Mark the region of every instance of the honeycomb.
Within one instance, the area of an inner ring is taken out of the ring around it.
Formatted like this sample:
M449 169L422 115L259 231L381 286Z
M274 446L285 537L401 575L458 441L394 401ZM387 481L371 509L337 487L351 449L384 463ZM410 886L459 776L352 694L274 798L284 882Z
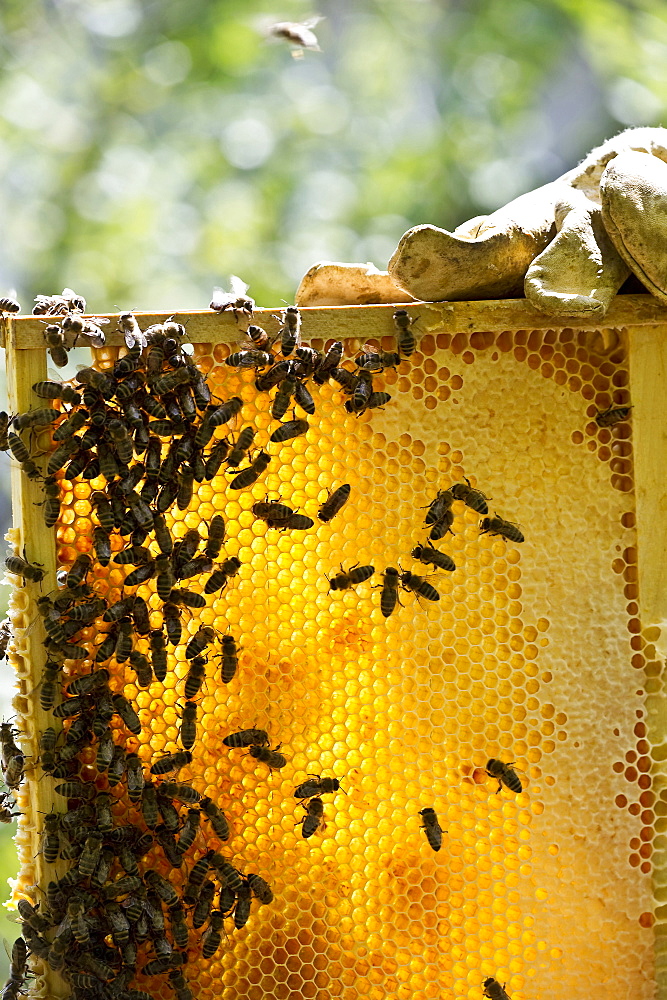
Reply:
M626 336L562 329L424 334L415 353L373 381L393 397L387 407L355 416L344 410L345 397L334 383L311 387L317 409L306 434L283 443L266 473L248 490L232 491L225 471L198 487L187 509L168 512L175 538L196 527L204 535L216 513L226 520L225 555L239 557L241 569L225 589L180 621L188 637L205 624L237 637L239 669L226 685L214 658L207 663L193 762L177 775L218 804L231 823L231 838L224 844L198 834L190 859L213 847L269 881L275 897L270 905L254 905L241 931L227 918L222 946L211 960L201 958L202 931L190 935L190 984L195 998L405 1000L481 1000L487 977L498 979L513 1000L546 1000L566 996L650 998L655 995L653 851L665 810L653 787L646 700L661 666L652 637L640 634L630 419L603 429L593 419L598 410L630 403ZM182 645L170 654L166 681L141 688L131 668L114 665L110 683L137 707L143 729L138 737L118 736L149 766L159 753L177 751L187 664ZM464 478L489 497L489 510L521 525L523 545L480 532L480 514L456 500L452 530L437 547L455 559L456 571L430 573L409 554L425 538L424 515L435 494ZM253 373L224 365L233 343L195 343L195 356L215 396L244 400L233 431L252 424L261 448L274 428L270 394L256 391ZM105 482L62 479L56 562L66 568L90 548L95 519L88 496ZM35 778L29 776L17 840L23 863L16 894L35 901L35 848L43 822L35 813ZM434 603L402 590L396 611L385 619L380 610L381 573L389 566L424 574L441 595ZM323 825L305 840L294 788L313 774L339 778L340 790L324 795ZM14 601L21 729L35 734L29 691L38 683L20 653L31 604L20 591ZM279 771L222 742L229 732L261 726L288 761ZM255 517L250 507L268 497L314 518L314 528L282 533ZM489 757L515 763L528 779L520 795L501 788L484 771ZM126 566L94 568L95 591L112 602L121 595ZM375 566L375 576L342 593L330 590L329 577L356 564ZM328 525L316 520L320 505L341 482L351 484L351 499ZM419 812L434 807L444 834L440 852L430 850ZM139 976L136 985L156 998L174 995L166 980ZM344 340L348 359L369 339L361 327ZM110 367L120 352L111 346L94 352L98 368ZM139 589L155 614L159 605L153 580ZM369 343L389 352L396 344L389 335ZM61 995L38 980L33 995ZM164 870L179 892L184 881L177 870ZM325 350L332 340L311 340L312 347Z

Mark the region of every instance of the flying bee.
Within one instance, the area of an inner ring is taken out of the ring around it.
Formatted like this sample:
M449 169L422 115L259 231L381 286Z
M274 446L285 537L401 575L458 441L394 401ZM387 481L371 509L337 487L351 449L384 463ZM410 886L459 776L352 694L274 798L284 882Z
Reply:
M334 591L339 590L346 590L370 578L375 571L374 566L368 565L361 567L357 564L346 571L343 568L341 563L341 573L329 580L330 589Z
M496 979L492 977L487 977L484 982L484 995L492 1000L510 1000L509 996L504 989Z
M318 518L324 523L328 523L342 508L349 498L352 487L348 484L343 484L331 493L321 506L318 512Z
M242 429L237 438L237 441L226 459L227 463L230 468L237 468L246 456L247 451L251 447L255 434L255 429L251 427L247 427Z
M595 416L595 422L599 427L604 428L612 426L620 422L627 420L632 406L615 407L614 405L603 411L599 411Z
M299 310L296 306L288 306L281 314L280 319L282 324L280 329L281 345L281 354L286 357L294 352L295 348L301 346L301 316Z
M222 515L216 514L212 519L209 527L206 545L204 552L208 558L213 560L217 558L220 552L225 533L225 523Z
M57 367L61 368L66 366L68 362L68 353L66 346L65 338L61 327L55 324L50 324L45 327L44 334L44 338L50 358Z
M246 488L254 484L267 468L271 460L271 455L261 450L250 466L243 470L234 477L229 484L229 488L234 490Z
M415 338L410 326L416 321L408 314L407 310L399 309L393 313L393 318L396 329L399 352L407 356L413 355L415 348Z
M239 731L228 736L223 739L223 744L231 748L244 748L252 746L270 746L270 741L268 735L263 729L258 729L252 728Z
M278 22L271 25L268 29L268 34L279 39L283 39L296 47L292 51L293 58L303 58L303 49L314 51L321 51L316 35L312 29L324 18L320 15L316 15L301 22Z
M501 791L503 785L509 790L517 794L522 793L525 777L523 780L517 772L511 765L514 762L506 763L500 760L491 758L487 761L486 768L486 774L498 780L497 794Z
M493 517L487 517L482 520L480 526L480 533L489 533L495 535L499 535L508 540L516 543L520 543L524 541L524 535L516 524L508 521L496 515Z
M440 595L434 587L423 578L406 570L400 574L400 583L403 589L410 591L425 599L433 602L440 600Z
M180 740L183 746L187 750L191 750L196 741L197 709L196 703L192 701L186 701L183 708L181 719Z
M166 754L158 761L151 766L150 772L155 775L160 775L179 770L191 763L193 755L189 750L185 750Z
M271 435L269 439L271 443L276 443L283 442L304 434L308 431L309 427L308 421L304 419L295 419L282 423Z
M437 816L433 808L427 807L418 812L423 820L422 828L425 832L429 844L434 851L440 851L442 844L442 830L439 824Z
M282 744L278 744L275 748L271 749L265 746L255 745L251 746L249 750L249 754L259 761L268 765L271 770L280 769L286 765L288 759L278 751Z
M236 642L233 636L226 634L221 638L222 648L221 676L223 683L229 683L235 675L238 665L238 660Z
M417 545L411 552L412 557L422 562L450 572L455 570L456 566L452 558L447 554L438 550L429 542L425 545Z
M481 491L474 489L471 485L469 480L464 476L465 483L456 483L451 486L449 491L455 499L461 500L470 508L481 514L488 514L488 509L487 498Z
M382 591L380 597L380 602L381 612L384 617L389 617L393 612L399 599L399 584L400 578L399 571L393 567L387 567L383 575Z
M31 564L24 559L16 555L5 558L5 566L10 573L23 577L24 581L28 580L35 583L39 583L44 579L45 571L37 564Z
M323 794L332 793L340 789L340 784L339 779L324 777L320 775L310 775L309 779L304 782L295 788L294 795L297 799L304 799L322 795Z
M305 816L299 821L302 827L302 837L306 839L310 838L319 828L324 822L324 805L322 799L318 796L310 799L307 805L302 805L306 812Z
M219 313L231 309L237 322L239 312L244 313L247 318L252 318L256 302L245 294L249 286L235 275L230 275L230 291L226 292L219 288L215 288L209 308Z

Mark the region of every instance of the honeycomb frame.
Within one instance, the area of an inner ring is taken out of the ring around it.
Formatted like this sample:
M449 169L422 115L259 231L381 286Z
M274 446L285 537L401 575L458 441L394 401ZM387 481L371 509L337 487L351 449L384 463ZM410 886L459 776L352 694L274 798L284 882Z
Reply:
M243 652L240 679L248 682L266 729L290 748L286 775L268 777L236 756L227 781L252 797L251 828L234 812L237 834L264 874L277 879L280 905L258 910L241 933L232 929L219 980L223 996L325 997L482 998L484 977L497 976L514 1000L543 1000L576 993L584 980L590 997L665 995L664 817L667 812L661 670L665 650L664 521L660 490L667 363L667 315L650 296L618 297L604 323L557 327L522 301L412 305L419 354L382 379L394 398L384 411L343 418L333 390L322 391L324 431L303 450L290 446L289 474L258 483L250 499L263 499L269 487L287 501L296 493L311 514L325 491L351 475L357 500L339 521L318 529L315 547L303 545L301 590L290 584L294 541L252 529L245 502L236 518L250 548L265 536L278 569L274 606L252 618L247 609L260 588L243 572L238 624L254 626L254 648ZM421 503L464 476L492 497L491 509L521 523L527 542L520 548L497 537L479 539L478 516L457 504L453 538L440 547L464 560L450 580L437 573L441 603L423 610L412 596L385 622L370 582L343 594L329 593L325 575L356 561L408 566L410 545L423 539ZM37 734L47 721L32 693L40 685L42 628L34 609L36 596L55 588L56 547L41 518L41 490L13 469L14 545L36 545L47 576L41 589L29 583L11 598L19 692L14 704L27 755L38 759ZM391 350L393 306L302 309L304 341L318 347L343 339L349 356L369 340ZM28 780L20 792L18 896L28 898L54 874L41 853L41 815L53 806L49 777ZM40 322L27 317L4 321L11 411L24 411L36 405L29 386L48 376ZM245 381L235 373L220 376L220 362L239 336L232 315L178 314L215 384ZM303 842L291 791L312 769L337 776L347 796L326 797L324 834ZM517 760L531 780L520 796L497 792L483 770L489 756ZM443 854L433 855L419 827L418 809L435 803L445 832ZM631 422L601 430L591 418L610 403L633 404ZM221 718L229 730L254 724L240 686ZM47 974L33 985L34 996L67 996L61 981ZM221 995L202 962L197 996ZM112 335L95 360L107 364L121 342ZM272 310L257 310L255 321L271 332L277 324ZM208 691L212 717L227 701ZM142 327L167 316L135 313ZM326 476L309 475L325 455ZM318 668L319 701L309 680ZM155 750L167 744L154 732Z

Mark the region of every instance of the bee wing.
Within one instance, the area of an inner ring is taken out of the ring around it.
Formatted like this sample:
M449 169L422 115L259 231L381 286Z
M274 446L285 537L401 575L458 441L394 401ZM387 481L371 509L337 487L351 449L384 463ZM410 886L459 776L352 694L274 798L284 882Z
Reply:
M250 286L241 279L241 278L235 275L230 275L230 292L234 299L244 296Z
M214 287L211 304L211 308L220 308L234 301L235 297L232 293L226 292L221 287Z
M522 769L512 765L512 769L516 774L520 781L523 789L527 788L529 784L529 778L525 771L522 770Z

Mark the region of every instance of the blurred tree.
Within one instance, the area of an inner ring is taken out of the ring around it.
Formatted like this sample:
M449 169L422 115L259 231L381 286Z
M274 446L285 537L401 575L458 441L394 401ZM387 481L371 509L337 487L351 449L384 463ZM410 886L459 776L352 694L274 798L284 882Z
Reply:
M322 0L318 12L326 18L316 27L322 50L294 60L286 42L268 43L261 29L273 20L302 19L313 13L303 0L285 0L279 8L267 0L5 0L0 13L0 174L0 210L5 236L0 253L0 288L17 287L26 307L36 293L74 286L100 311L117 305L174 309L207 306L211 287L239 271L260 303L290 299L301 274L318 259L368 260L384 267L403 230L426 220L449 228L553 177L621 126L659 123L665 95L667 16L662 0L543 0L381 0Z

